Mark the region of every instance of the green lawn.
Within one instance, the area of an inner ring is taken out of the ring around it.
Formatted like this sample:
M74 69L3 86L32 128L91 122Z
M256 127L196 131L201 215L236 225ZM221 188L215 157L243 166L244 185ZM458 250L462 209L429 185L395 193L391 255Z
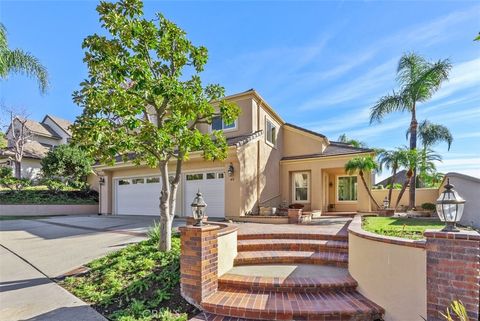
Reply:
M86 204L98 204L98 193L94 191L69 190L57 192L57 193L50 191L45 186L32 186L19 191L12 191L4 189L0 190L0 204L13 205L19 204L54 205Z
M153 236L148 240L130 246L99 259L95 260L88 264L90 272L84 276L70 277L64 280L61 284L76 296L89 303L98 311L111 320L120 321L149 321L153 320L172 321L185 321L197 313L196 308L187 303L181 296L179 283L180 273L179 269L180 241L178 235L172 238L172 251L168 253L159 252L157 248L158 236Z
M444 227L444 224L438 220L411 218L374 217L367 217L363 219L362 226L364 230L378 234L399 237L409 239L423 239L423 232L427 229L440 229Z

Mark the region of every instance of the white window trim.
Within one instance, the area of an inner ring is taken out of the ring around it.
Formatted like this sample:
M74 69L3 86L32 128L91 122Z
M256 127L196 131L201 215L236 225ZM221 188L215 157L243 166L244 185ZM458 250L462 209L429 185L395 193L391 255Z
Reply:
M269 141L268 138L268 129L267 124L270 123L275 127L276 131L276 136L279 134L278 133L278 125L272 121L265 117L265 140L266 144L274 148L276 148L277 142L277 136L275 139L275 144Z
M358 203L358 187L359 182L358 175L337 175L336 178L336 184L335 188L336 202L339 203ZM357 200L345 201L347 200L339 200L339 189L338 191L339 185L339 179L342 177L357 177Z
M310 172L308 171L294 171L296 172L292 172L292 203L310 203L310 191L311 193L310 186L311 185L310 178ZM307 174L307 200L296 200L295 197L295 186L294 175L297 174Z
M234 127L228 128L223 128L224 122L222 118L222 131L225 132L230 132L237 131L238 129L238 120L237 118L234 122ZM213 132L212 125L211 123L209 126L209 131L210 133ZM217 116L220 117L222 116Z

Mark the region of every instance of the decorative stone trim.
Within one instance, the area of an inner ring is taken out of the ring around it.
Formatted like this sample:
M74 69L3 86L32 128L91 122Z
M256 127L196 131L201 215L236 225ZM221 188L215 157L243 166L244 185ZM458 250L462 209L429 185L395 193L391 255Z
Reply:
M362 215L358 215L353 218L350 224L348 230L352 234L362 238L381 242L386 243L398 245L405 246L420 248L425 248L425 244L426 244L425 240L410 240L397 237L385 236L363 230L361 226L362 224Z
M426 231L424 235L426 236L427 268L427 321L439 321L444 319L440 313L444 312L453 300L461 300L467 311L470 320L479 320L480 315L479 311L480 283L480 234L473 231L463 231L455 233L451 233L438 231Z

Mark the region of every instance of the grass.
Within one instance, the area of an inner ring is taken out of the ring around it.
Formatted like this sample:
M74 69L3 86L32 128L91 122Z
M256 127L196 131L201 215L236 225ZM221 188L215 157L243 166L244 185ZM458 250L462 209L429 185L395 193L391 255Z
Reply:
M444 224L438 220L425 219L409 218L378 217L377 217L365 217L362 226L364 230L382 235L399 237L409 239L422 239L424 231L427 229L440 229L444 227Z
M172 237L172 251L167 253L158 251L158 232L149 234L150 239L130 246L99 259L93 261L87 265L90 270L86 275L66 278L61 284L76 296L89 303L98 311L109 319L116 321L150 321L154 320L171 321L185 321L198 313L197 309L189 304L181 297L179 284L180 280L179 262L180 252L180 240L178 236Z
M47 189L45 186L32 186L19 191L0 190L0 204L11 205L15 205L19 204L24 205L32 204L39 205L68 205L91 204L98 204L98 193L94 191L89 191L71 190L61 191L56 193Z

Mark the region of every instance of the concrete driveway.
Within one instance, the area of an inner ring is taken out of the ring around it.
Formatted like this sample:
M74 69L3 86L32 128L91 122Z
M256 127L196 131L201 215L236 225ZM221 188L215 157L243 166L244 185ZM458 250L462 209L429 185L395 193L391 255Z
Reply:
M83 320L106 320L86 304L56 284L50 279L61 277L94 259L133 243L146 239L146 233L156 218L137 216L93 216L63 216L40 219L28 219L0 221L0 320ZM174 228L183 225L185 221L174 221Z

